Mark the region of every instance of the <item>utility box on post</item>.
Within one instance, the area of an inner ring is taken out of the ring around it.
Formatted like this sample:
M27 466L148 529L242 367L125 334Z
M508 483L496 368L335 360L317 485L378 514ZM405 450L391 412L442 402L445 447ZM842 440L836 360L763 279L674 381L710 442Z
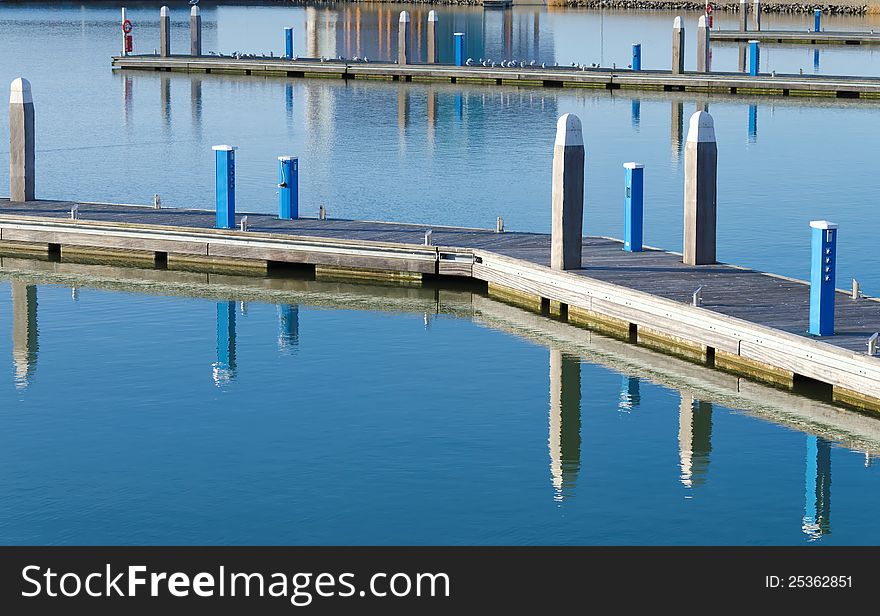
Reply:
M289 156L278 157L279 163L279 218L289 220L298 219L298 158Z
M835 290L836 278L836 248L838 228L837 224L822 220L809 222L812 233L810 303L809 334L816 336L834 335Z
M235 225L235 148L228 145L217 145L212 148L215 152L216 165L215 170L216 192L216 229L232 229Z

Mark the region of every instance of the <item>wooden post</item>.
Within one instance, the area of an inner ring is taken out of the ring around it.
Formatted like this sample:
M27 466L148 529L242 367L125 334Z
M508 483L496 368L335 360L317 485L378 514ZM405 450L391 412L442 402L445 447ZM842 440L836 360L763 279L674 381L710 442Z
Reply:
M437 63L439 60L437 31L438 21L438 17L435 10L430 10L428 16L427 43L427 63Z
M34 107L30 83L27 79L19 78L12 82L10 90L9 117L10 161L10 202L23 202L35 200L35 156Z
M674 21L672 40L672 70L673 74L679 74L684 72L685 29L681 17L676 17Z
M201 44L201 20L200 11L198 6L193 6L191 10L190 24L191 34L191 55L197 57L202 55Z
M685 149L684 224L684 240L683 263L690 265L702 265L716 263L716 201L717 149L713 117L704 111L698 111L691 116Z
M753 11L753 16L752 20L753 24L753 28L756 32L761 30L761 4L760 0L754 0Z
M748 30L748 0L740 0L739 5L739 11L740 15L739 24L739 28L742 33Z
M162 6L160 10L160 56L165 57L170 56L170 18L168 6Z
M398 65L405 65L409 63L409 38L410 16L408 11L401 11L399 19L398 44Z
M558 119L554 153L552 175L552 215L551 268L558 270L581 269L584 193L584 168L585 152L580 118L572 114L565 114Z
M705 15L701 15L698 22L697 37L697 72L709 72L710 34Z

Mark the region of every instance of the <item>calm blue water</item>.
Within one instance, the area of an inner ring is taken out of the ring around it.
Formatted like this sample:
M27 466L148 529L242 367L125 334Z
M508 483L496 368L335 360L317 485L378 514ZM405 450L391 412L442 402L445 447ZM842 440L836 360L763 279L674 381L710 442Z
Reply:
M26 273L0 274L0 495L0 544L877 544L880 503L880 423L752 384L753 396L717 384L699 379L702 369L563 325L532 327L547 321L463 292L442 297L439 311L432 290L353 290L316 283L285 295L282 303L229 301L221 288L211 300L170 295L204 290L149 284L149 295L79 282L77 289ZM648 359L627 359L635 351Z

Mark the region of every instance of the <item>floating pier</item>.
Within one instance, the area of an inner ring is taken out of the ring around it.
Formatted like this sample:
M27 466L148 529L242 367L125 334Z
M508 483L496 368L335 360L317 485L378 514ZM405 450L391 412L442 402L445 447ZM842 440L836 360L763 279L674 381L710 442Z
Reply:
M880 45L880 33L864 32L824 31L805 30L801 31L783 30L749 30L745 31L723 30L712 30L711 35L712 42L747 42L751 40L757 40L761 42L783 44L832 45Z
M490 296L703 364L792 390L805 382L828 388L836 401L859 408L880 411L880 357L866 354L866 342L880 325L880 301L838 291L835 335L818 338L809 337L810 284L725 264L691 266L683 263L680 254L646 248L641 252L626 252L618 239L583 237L580 269L555 270L550 268L551 236L546 234L316 218L285 220L269 214L248 213L248 231L215 229L215 211L52 201L11 202L0 199L0 250L5 253L38 252L60 261L90 255L113 257L172 270L263 274L275 268L296 267L312 270L317 279L373 279L417 285L430 278L463 277L485 284ZM702 287L698 306L691 300L696 287ZM425 243L426 231L430 229L431 245Z
M113 57L112 64L115 69L214 74L233 74L266 77L350 79L380 80L410 82L436 82L569 88L590 88L729 93L734 94L880 99L880 78L864 77L779 74L760 74L756 76L733 72L682 72L601 68L542 67L510 67L458 66L434 64L404 64L311 59L291 59L264 57L191 56L187 55L165 57L153 55L139 56L130 55ZM748 32L748 39L753 39L754 32Z

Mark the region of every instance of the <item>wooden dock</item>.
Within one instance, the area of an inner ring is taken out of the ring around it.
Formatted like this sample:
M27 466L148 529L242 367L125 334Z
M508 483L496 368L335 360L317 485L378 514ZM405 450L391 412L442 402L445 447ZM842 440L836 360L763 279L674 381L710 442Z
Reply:
M191 56L187 55L163 57L152 55L113 57L112 65L115 69L217 74L231 74L270 77L379 80L413 82L437 82L538 87L620 89L692 92L709 92L733 94L880 99L880 78L866 77L777 74L762 74L753 77L743 73L719 72L674 74L670 71L635 71L624 69L598 68L546 67L457 66L433 64L402 64L309 59L290 60L268 57Z
M756 40L763 43L821 45L880 45L880 33L866 32L823 31L804 30L802 31L782 30L740 31L730 30L711 30L711 40L721 42L746 42L752 40Z
M803 282L729 265L685 266L677 254L656 250L626 254L618 240L593 236L584 240L582 270L558 271L549 269L550 237L544 234L331 219L280 220L268 214L248 214L249 231L214 230L214 211L49 201L34 201L21 204L0 200L0 250L7 253L38 251L57 259L100 253L171 270L260 272L283 267L308 268L318 278L362 278L418 285L425 280L453 276L483 283L493 297L706 365L790 389L805 383L828 388L837 402L880 412L880 357L866 355L867 338L880 329L880 301L864 298L855 301L842 292L837 295L836 334L819 339L807 337L809 286ZM692 292L702 285L702 306L690 305ZM432 230L432 245L425 245L425 231ZM69 213L76 204L79 219L72 220Z

